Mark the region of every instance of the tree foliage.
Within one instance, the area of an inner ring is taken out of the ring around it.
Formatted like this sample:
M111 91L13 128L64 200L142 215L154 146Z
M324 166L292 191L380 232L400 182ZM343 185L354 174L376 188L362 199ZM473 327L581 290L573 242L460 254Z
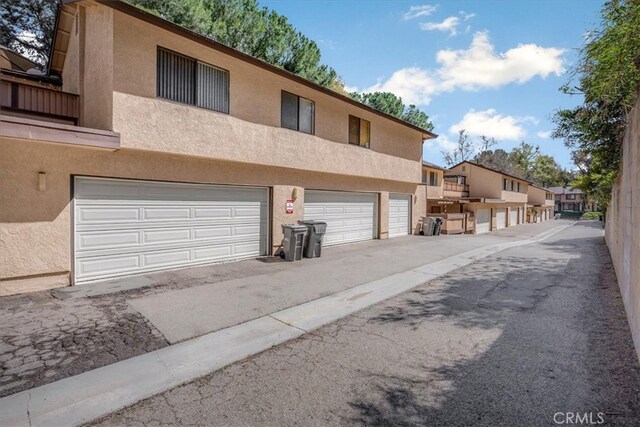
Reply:
M474 143L470 140L466 130L462 129L458 133L458 140L455 148L451 151L442 151L443 159L446 165L450 167L456 164L470 159L474 152Z
M381 92L363 93L353 92L348 95L357 101L365 104L375 109L406 121L426 130L433 130L433 125L426 114L413 104L405 105L401 98L390 92Z
M42 68L46 65L54 29L58 0L2 0L0 8L0 45L5 46L30 59L39 64Z
M605 3L602 10L602 21L600 27L589 34L587 42L580 52L580 58L572 72L570 81L560 89L563 93L583 96L582 104L572 109L563 109L555 112L554 119L556 126L553 137L564 140L566 146L576 151L573 159L582 159L579 163L580 174L573 185L596 199L601 206L606 207L610 199L610 190L618 170L622 149L622 143L629 113L636 99L640 80L640 2L632 0L615 0Z

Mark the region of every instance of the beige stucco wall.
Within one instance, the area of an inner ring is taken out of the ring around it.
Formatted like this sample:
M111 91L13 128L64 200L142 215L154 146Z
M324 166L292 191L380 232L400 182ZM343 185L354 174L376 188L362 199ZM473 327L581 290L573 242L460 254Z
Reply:
M444 172L441 170L431 168L423 165L422 168L423 180L423 184L429 183L428 182L430 172L435 172L438 177L438 186L432 186L426 185L427 198L432 199L441 199L443 196L443 190Z
M613 188L611 202L606 214L606 240L613 262L635 345L637 354L640 359L640 96L631 114L628 126L624 137L622 163L619 173Z
M348 144L336 143L325 139L279 127L265 126L224 114L182 104L170 102L155 98L148 98L116 92L114 96L114 129L121 134L121 144L123 148L181 154L240 162L340 174L418 183L421 179L420 162L389 155Z
M26 141L0 139L0 178L2 185L0 196L0 279L31 277L39 275L54 277L59 282L59 275L68 275L71 267L71 175L80 175L174 181L265 186L272 187L273 202L272 245L274 250L278 249L281 238L281 223L291 223L300 219L303 211L304 189L317 189L414 194L425 194L423 185L332 174L326 174L233 162L228 162L131 150L108 151ZM424 196L414 197L413 224L414 229L427 204ZM292 198L293 187L298 187L298 197L294 204L294 215L285 215L285 200ZM38 172L46 172L46 190L40 192L37 188ZM386 223L381 223L381 232L385 229Z
M348 144L348 115L355 115L371 122L371 150L369 150L419 162L422 154L422 134L417 131L283 77L139 20L114 11L114 62L113 87L115 91L146 98L156 99L156 55L158 45L230 71L230 115L243 120L272 127L280 128L280 113L281 91L285 90L309 99L315 102L315 135L320 138L344 144ZM198 127L201 123L188 116L192 110L171 109L173 116L163 118L174 124L183 124L187 127ZM296 139L303 134L290 132L288 138ZM131 114L129 110L115 113L120 116ZM121 122L116 122L113 129L120 131ZM228 141L214 141L209 144L222 145ZM207 110L202 111L213 118L216 114ZM113 109L120 109L124 106L120 101ZM420 182L419 168L414 182ZM367 149L360 149L354 156Z
M451 169L452 174L462 175L466 176L469 187L469 197L478 197L503 200L512 203L526 203L528 190L529 186L527 182L510 177L504 176L500 173L477 166L471 163L463 163ZM514 191L503 191L503 178L520 183L520 192Z

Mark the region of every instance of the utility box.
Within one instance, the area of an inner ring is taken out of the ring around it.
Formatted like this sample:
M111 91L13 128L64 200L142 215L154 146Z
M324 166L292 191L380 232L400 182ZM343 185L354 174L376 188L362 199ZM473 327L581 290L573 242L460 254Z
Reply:
M307 227L307 236L304 251L304 257L308 258L321 257L321 254L323 238L326 232L327 225L326 222L311 220L305 220L298 223Z
M305 237L307 230L306 226L291 224L283 224L282 228L284 236L283 243L283 247L281 255L286 261L290 261L301 260L303 256Z

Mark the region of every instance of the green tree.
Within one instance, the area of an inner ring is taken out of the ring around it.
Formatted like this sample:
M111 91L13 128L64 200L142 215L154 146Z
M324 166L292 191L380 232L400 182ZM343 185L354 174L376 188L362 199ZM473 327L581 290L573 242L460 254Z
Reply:
M552 156L541 154L535 158L532 166L531 175L531 180L544 187L557 186L563 185L562 177L561 177L563 169L557 163Z
M515 175L517 172L514 167L510 153L502 149L498 149L494 150L485 150L478 153L474 158L474 162L483 166L510 174Z
M617 173L621 156L622 142L630 111L636 99L640 82L640 2L636 0L615 0L605 3L602 10L602 22L600 27L590 33L586 45L581 49L579 59L571 74L571 80L560 89L563 93L582 96L584 101L577 108L557 110L554 115L555 128L553 137L564 140L565 145L580 153L580 157L590 161L579 164L580 174L573 185L596 199L604 209L609 203L611 185Z
M380 111L401 119L406 121L426 130L433 130L433 125L426 114L413 104L407 106L403 103L401 98L390 92L381 92L363 93L353 92L348 94L352 99L365 104Z
M514 148L510 154L513 166L518 175L526 179L531 180L533 177L533 169L535 161L540 154L539 146L535 146L524 141L522 141L520 145Z
M0 9L0 45L5 46L31 59L43 68L47 63L55 22L55 17L58 4L57 0L3 0Z

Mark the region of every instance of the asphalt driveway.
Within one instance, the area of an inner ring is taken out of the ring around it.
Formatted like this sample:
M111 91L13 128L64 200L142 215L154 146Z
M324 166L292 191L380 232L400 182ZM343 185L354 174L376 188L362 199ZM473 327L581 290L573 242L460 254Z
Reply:
M629 329L599 222L582 222L542 242L513 248L488 257L399 296L217 372L144 401L100 421L99 425L297 425L432 425L453 426L484 425L559 425L587 414L594 423L602 419L605 424L636 426L640 417L640 367L632 345Z

